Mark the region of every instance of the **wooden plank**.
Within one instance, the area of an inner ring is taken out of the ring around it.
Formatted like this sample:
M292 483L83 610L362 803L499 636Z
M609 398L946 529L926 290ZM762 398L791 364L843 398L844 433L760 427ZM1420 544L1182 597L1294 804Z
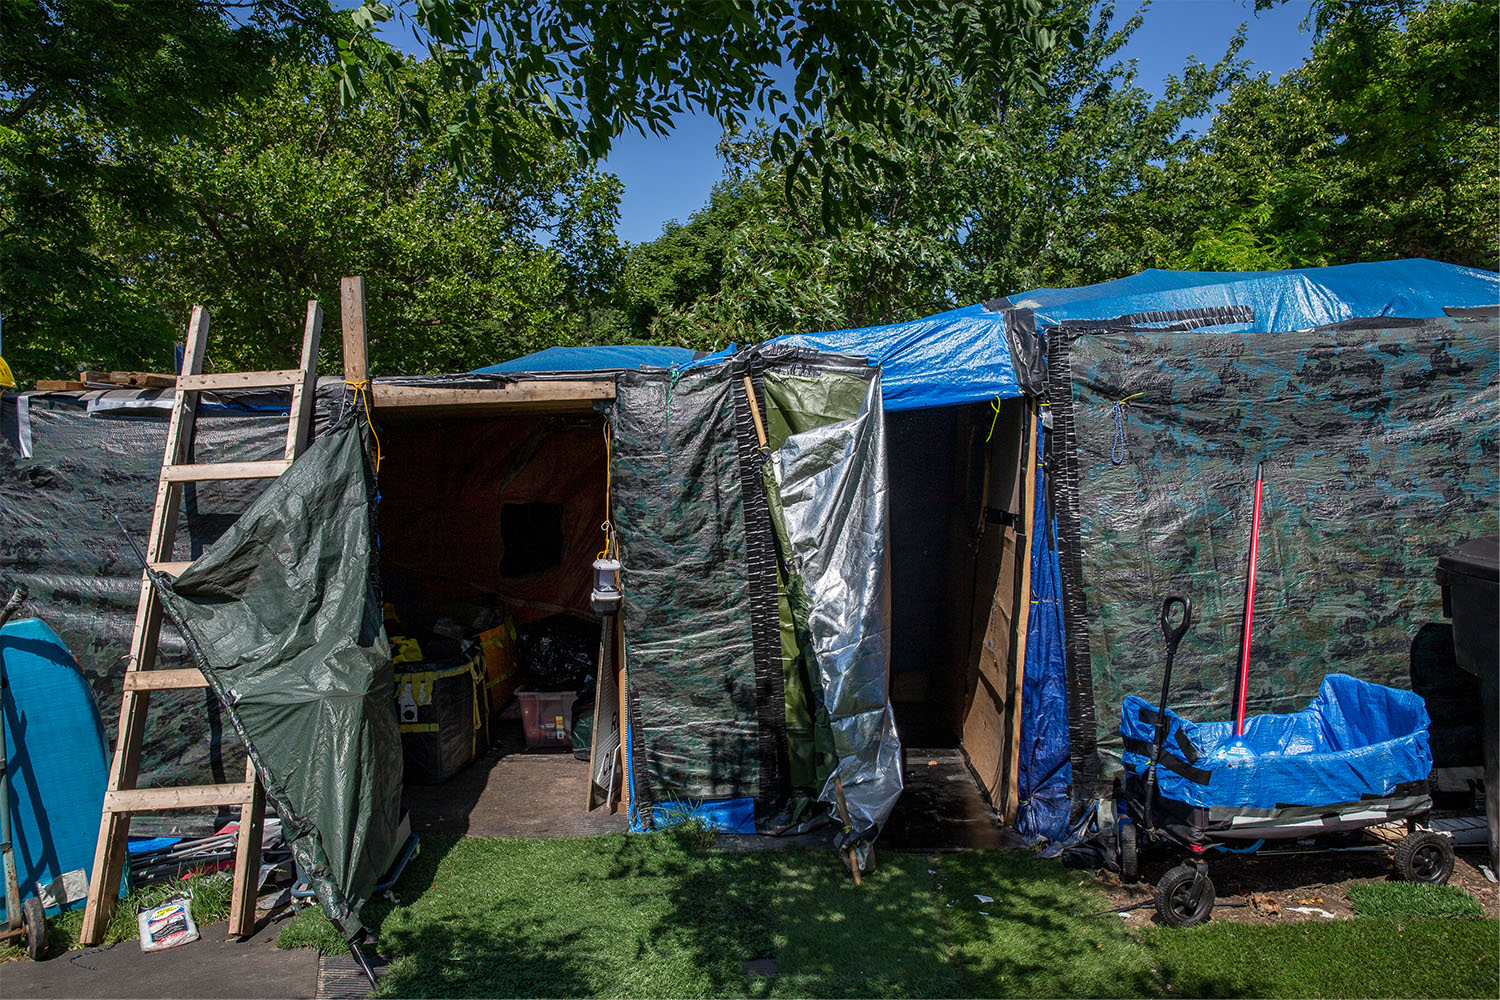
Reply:
M199 669L189 668L187 669L157 669L127 672L124 678L124 691L180 690L204 688L209 685Z
M278 478L292 463L284 458L278 460L167 465L163 467L161 475L164 482L173 483L237 480L262 478L269 479Z
M191 565L191 561L163 561L149 564L151 569L169 576L178 576Z
M289 409L290 416L284 456L288 460L294 460L307 446L313 421L313 406L315 398L316 369L324 314L317 300L310 300L307 304L304 328L304 336L297 379L294 384Z
M612 380L538 380L488 388L455 388L376 384L371 388L372 405L383 412L406 411L436 416L451 413L473 414L491 412L534 413L592 412L597 403L615 399L615 387Z
M1022 470L1024 491L1023 530L1021 537L1021 582L1015 605L1015 653L1007 681L1011 700L1009 716L1007 720L1008 742L1002 786L1004 790L1001 814L1004 822L1013 824L1019 807L1018 780L1021 722L1021 691L1024 684L1026 649L1031 601L1031 563L1030 554L1037 484L1037 463L1036 444L1039 431L1039 417L1034 404L1028 403L1029 431L1024 440Z
M149 812L203 807L250 804L255 798L255 784L249 781L238 783L139 789L124 789L106 792L104 807L106 811L123 813Z
M974 593L975 614L984 624L975 650L969 655L976 683L963 720L963 747L991 802L999 807L1003 799L1002 786L1008 694L1004 682L1010 654L1014 593L1016 546L1015 532L1008 528L994 528L986 532L978 554L980 587Z
M343 277L340 286L341 297L340 306L344 371L345 382L358 384L368 380L369 376L367 356L368 342L365 312L365 292L364 279L359 276Z
M176 383L176 376L170 374L128 371L113 371L99 379L91 377L105 373L86 373L85 377L87 381L106 381L122 386L138 388L172 388Z
M293 386L302 379L301 369L286 369L249 372L233 372L185 375L176 383L178 388L187 391L229 390Z
M86 389L86 383L80 380L61 380L39 379L35 383L35 390L41 392L51 392L58 391L65 392L82 391Z
M627 686L627 663L623 616L617 616L614 641L616 642L616 663L621 735L621 765L620 772L622 776L617 802L623 807L627 816L631 815L632 776L627 765L630 760L628 749L629 729Z
M228 934L241 938L249 938L255 932L255 905L263 843L265 801L263 788L256 774L253 761L246 759L246 783L251 788L250 798L241 809L237 843L235 874L228 925Z

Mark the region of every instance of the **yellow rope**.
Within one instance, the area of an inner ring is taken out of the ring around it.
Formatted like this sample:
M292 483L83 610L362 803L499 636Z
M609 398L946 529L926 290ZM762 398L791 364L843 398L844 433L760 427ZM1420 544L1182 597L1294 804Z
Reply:
M994 400L989 402L993 412L992 419L986 438L987 443L991 441L994 429L999 415L1001 411L1001 397L997 394Z
M606 421L603 426L603 431L606 455L606 484L604 502L605 518L602 527L605 538L605 545L603 550L597 555L595 559L604 559L608 557L612 546L611 503L611 491L612 487L611 470L611 435L609 425Z
M371 383L369 378L358 382L345 380L346 389L352 389L355 393L357 398L363 405L367 423L375 445L375 472L379 472L382 456L380 442L373 422L369 390Z
M1131 400L1145 394L1141 391L1140 393L1136 393L1119 400L1117 405L1123 405L1127 403Z

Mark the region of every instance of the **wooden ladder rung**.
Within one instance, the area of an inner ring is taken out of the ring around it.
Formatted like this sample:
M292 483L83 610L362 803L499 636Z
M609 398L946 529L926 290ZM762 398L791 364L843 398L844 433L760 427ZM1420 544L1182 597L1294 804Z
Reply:
M183 375L177 379L177 388L186 391L197 391L261 388L297 385L304 379L304 372L299 369Z
M122 789L107 792L104 803L105 812L126 813L247 804L254 800L256 786L253 781L227 784L137 789Z
M192 668L186 669L159 669L137 670L127 672L124 677L124 690L130 691L155 690L181 690L203 688L209 686L201 671Z
M166 575L175 577L179 575L191 565L191 561L162 561L149 563L150 568Z
M277 478L293 465L290 460L279 460L165 465L162 470L162 479L171 482L195 482L271 478Z

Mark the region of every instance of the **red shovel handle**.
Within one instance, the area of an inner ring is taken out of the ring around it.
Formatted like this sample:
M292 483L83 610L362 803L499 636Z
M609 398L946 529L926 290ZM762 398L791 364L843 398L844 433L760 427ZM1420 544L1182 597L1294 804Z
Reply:
M1251 641L1254 611L1254 601L1258 554L1258 538L1261 520L1263 483L1263 462L1257 465L1247 579L1247 587L1237 688L1235 730L1236 736L1243 736L1247 699Z

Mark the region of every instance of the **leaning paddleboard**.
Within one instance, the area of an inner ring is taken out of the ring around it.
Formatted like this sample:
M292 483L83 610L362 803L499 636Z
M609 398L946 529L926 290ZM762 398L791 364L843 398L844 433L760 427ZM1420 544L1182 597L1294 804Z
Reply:
M49 914L83 905L94 856L110 762L101 720L91 691L74 657L46 624L35 618L12 621L0 629L0 655L6 679L3 700L7 770L9 774L12 837L22 902L40 890Z

